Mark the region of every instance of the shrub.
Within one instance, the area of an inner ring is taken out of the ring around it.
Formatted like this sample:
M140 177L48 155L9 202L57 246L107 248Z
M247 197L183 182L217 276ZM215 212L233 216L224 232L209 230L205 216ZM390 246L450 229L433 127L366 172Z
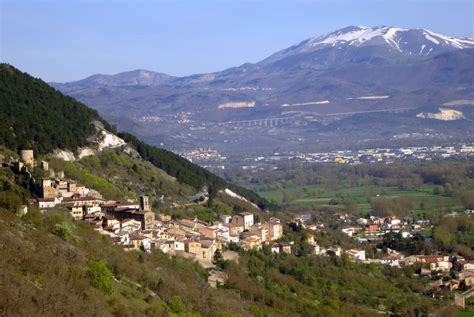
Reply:
M103 261L92 260L88 261L89 276L91 281L91 285L95 288L109 294L113 288L113 275L111 271Z

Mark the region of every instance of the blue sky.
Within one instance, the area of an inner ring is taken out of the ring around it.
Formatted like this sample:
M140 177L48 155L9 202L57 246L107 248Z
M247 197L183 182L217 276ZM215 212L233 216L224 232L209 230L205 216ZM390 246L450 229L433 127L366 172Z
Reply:
M447 35L474 37L474 0L444 0L351 1L265 0L256 1L204 0L175 1L115 0L0 0L0 61L10 63L24 71L48 81L68 81L80 79L96 73L110 74L135 69L148 69L179 76L197 73L216 71L250 62L256 62L279 50L300 42L309 37L323 34L348 25L392 25L407 28L425 28Z

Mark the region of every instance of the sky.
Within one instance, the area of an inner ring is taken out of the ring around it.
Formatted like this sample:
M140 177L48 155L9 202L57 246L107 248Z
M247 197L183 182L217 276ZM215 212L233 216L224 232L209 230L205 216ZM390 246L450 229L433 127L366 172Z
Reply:
M157 0L0 0L0 60L47 81L65 82L81 79L96 73L110 74L137 69L146 69L178 76L217 71L249 62L257 62L277 51L298 43L310 37L321 35L349 25L377 26L386 25L408 28L425 28L441 34L474 38L474 0L376 0L334 0L320 1L298 0L268 0L246 1L216 0L161 1Z

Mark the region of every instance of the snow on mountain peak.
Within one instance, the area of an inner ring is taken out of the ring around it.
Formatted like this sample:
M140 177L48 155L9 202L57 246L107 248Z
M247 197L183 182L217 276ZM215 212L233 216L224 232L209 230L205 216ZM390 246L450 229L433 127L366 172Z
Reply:
M400 28L381 26L372 28L361 26L351 26L328 34L323 36L312 38L308 41L308 44L313 47L320 45L328 44L334 46L338 44L348 44L352 46L359 46L368 41L381 36L387 43L392 44L396 47L397 46L394 40L394 36L398 31L407 31Z
M445 48L460 49L474 47L474 39L466 38L457 38L438 34L428 30L420 29L406 29L388 26L367 27L363 26L350 26L325 35L312 38L304 42L304 50L310 50L332 46L351 46L358 47L363 45L387 43L392 48L404 53L423 55L429 55L433 50L434 46L441 46Z

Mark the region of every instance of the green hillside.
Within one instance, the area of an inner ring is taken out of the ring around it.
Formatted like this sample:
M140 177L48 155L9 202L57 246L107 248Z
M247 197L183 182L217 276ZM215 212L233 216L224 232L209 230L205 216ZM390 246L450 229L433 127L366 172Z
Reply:
M41 80L32 77L7 64L0 64L0 129L0 144L14 150L29 148L34 150L39 154L49 153L58 148L75 151L78 147L88 145L88 138L94 134L96 130L91 122L96 120L101 121L108 130L115 130L93 110L70 97L64 95ZM268 207L268 202L253 192L230 183L206 170L169 151L148 145L129 134L121 134L120 136L133 145L142 157L175 178L181 183L194 187L195 190L199 190L206 184L209 188L212 199L220 189L229 188L260 206L262 209Z
M22 185L21 179L8 168L0 168L0 243L2 250L0 261L0 309L10 316L62 315L77 316L320 316L378 316L378 310L389 310L399 315L408 316L430 312L438 308L442 303L417 294L425 288L425 282L412 279L413 269L399 270L381 266L352 263L347 258L307 256L308 246L302 241L304 235L292 234L287 238L294 240L298 251L297 255L275 255L267 248L260 252L249 252L239 251L239 263L225 262L223 268L230 278L226 284L216 289L210 287L206 282L208 273L195 262L178 258L171 258L157 250L150 254L138 251L126 252L84 223L73 221L67 214L57 213L42 214L34 207L30 205L28 215L20 218L13 213L18 205L25 202L31 195ZM83 168L91 163L81 163Z
M96 112L70 97L65 96L41 80L32 77L7 64L0 64L0 123L0 143L12 149L30 148L41 154L50 152L57 148L75 151L79 147L87 144L87 137L91 136L95 131L92 121L101 119Z
M228 188L236 193L245 197L256 204L263 209L271 206L266 200L255 193L245 188L228 182L218 176L178 155L167 150L154 147L147 144L139 140L134 136L127 133L123 133L118 135L129 143L134 145L139 154L146 160L173 176L183 183L188 184L198 189L205 185L209 187L210 198L214 198L219 190Z
M55 170L59 170L64 171L67 177L74 179L83 184L100 192L107 199L113 199L118 200L126 198L133 199L138 199L139 195L143 194L147 195L153 199L158 199L163 195L167 202L171 200L176 201L184 200L189 203L186 197L195 193L194 188L178 181L153 165L149 162L129 155L120 149L107 149L94 156L85 157L78 161L70 162L66 162L60 159L51 159L50 166Z

